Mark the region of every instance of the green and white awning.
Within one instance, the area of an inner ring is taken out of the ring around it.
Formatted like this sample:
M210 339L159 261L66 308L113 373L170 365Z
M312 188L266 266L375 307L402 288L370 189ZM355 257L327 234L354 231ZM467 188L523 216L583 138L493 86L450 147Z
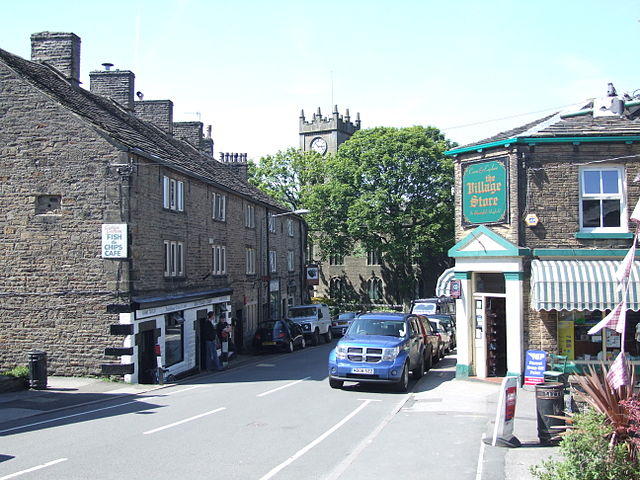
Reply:
M450 288L449 283L454 277L454 267L447 269L442 273L438 279L436 284L435 293L437 297L446 296L450 296Z
M572 260L552 261L533 260L531 264L531 307L536 310L576 310L601 311L613 309L621 299L621 293L617 290L616 271L621 261L607 261L603 260L595 261ZM627 301L628 309L636 311L640 310L640 262L635 261L631 273Z

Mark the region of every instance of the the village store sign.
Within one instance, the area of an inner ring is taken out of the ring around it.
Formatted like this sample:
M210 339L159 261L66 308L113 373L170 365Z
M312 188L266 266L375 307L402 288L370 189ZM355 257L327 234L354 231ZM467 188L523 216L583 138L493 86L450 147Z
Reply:
M495 160L462 165L462 221L464 225L508 223L508 180L507 157Z

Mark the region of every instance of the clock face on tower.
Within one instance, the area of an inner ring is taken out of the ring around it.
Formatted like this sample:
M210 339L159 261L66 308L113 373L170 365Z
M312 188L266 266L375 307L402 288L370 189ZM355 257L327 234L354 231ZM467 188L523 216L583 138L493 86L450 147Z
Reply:
M317 137L312 140L312 141L310 145L311 149L316 152L322 155L326 154L327 148L327 144L325 140L321 137Z

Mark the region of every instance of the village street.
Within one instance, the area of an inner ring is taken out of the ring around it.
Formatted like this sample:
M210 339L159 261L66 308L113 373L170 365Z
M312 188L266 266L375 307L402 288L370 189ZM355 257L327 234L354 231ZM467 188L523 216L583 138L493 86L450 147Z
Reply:
M107 478L326 479L352 479L383 477L457 479L504 479L504 449L483 449L481 439L494 412L496 385L479 382L453 380L455 356L446 357L417 383L412 381L409 394L399 394L386 387L347 386L342 390L331 389L326 379L326 358L331 345L325 344L288 354L274 354L251 357L250 361L221 373L198 376L181 384L143 394L0 424L0 478L97 479Z

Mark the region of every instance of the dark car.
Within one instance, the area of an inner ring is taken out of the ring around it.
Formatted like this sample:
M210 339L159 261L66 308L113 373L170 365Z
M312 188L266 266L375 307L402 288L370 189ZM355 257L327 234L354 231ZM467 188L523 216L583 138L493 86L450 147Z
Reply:
M277 320L267 321L259 323L253 340L254 348L258 350L273 349L281 349L291 353L296 347L301 348L305 348L306 344L302 330L297 324L287 319Z
M432 315L427 315L427 319L428 318L433 321L434 320L444 327L450 335L450 349L454 349L456 346L456 336L455 319L453 315L445 314L434 314Z
M437 363L443 355L444 346L441 338L435 330L427 318L418 314L417 316L419 320L425 346L425 358L428 360L424 369L429 370L433 364Z
M410 371L415 379L421 378L425 370L425 347L417 315L392 312L364 313L357 317L329 356L329 383L332 388L341 388L345 381L355 382L392 383L398 391L407 392Z
M445 357L445 353L449 353L451 350L451 334L445 325L439 323L438 319L433 319L429 318L429 322L433 329L440 339L442 346L441 358Z

